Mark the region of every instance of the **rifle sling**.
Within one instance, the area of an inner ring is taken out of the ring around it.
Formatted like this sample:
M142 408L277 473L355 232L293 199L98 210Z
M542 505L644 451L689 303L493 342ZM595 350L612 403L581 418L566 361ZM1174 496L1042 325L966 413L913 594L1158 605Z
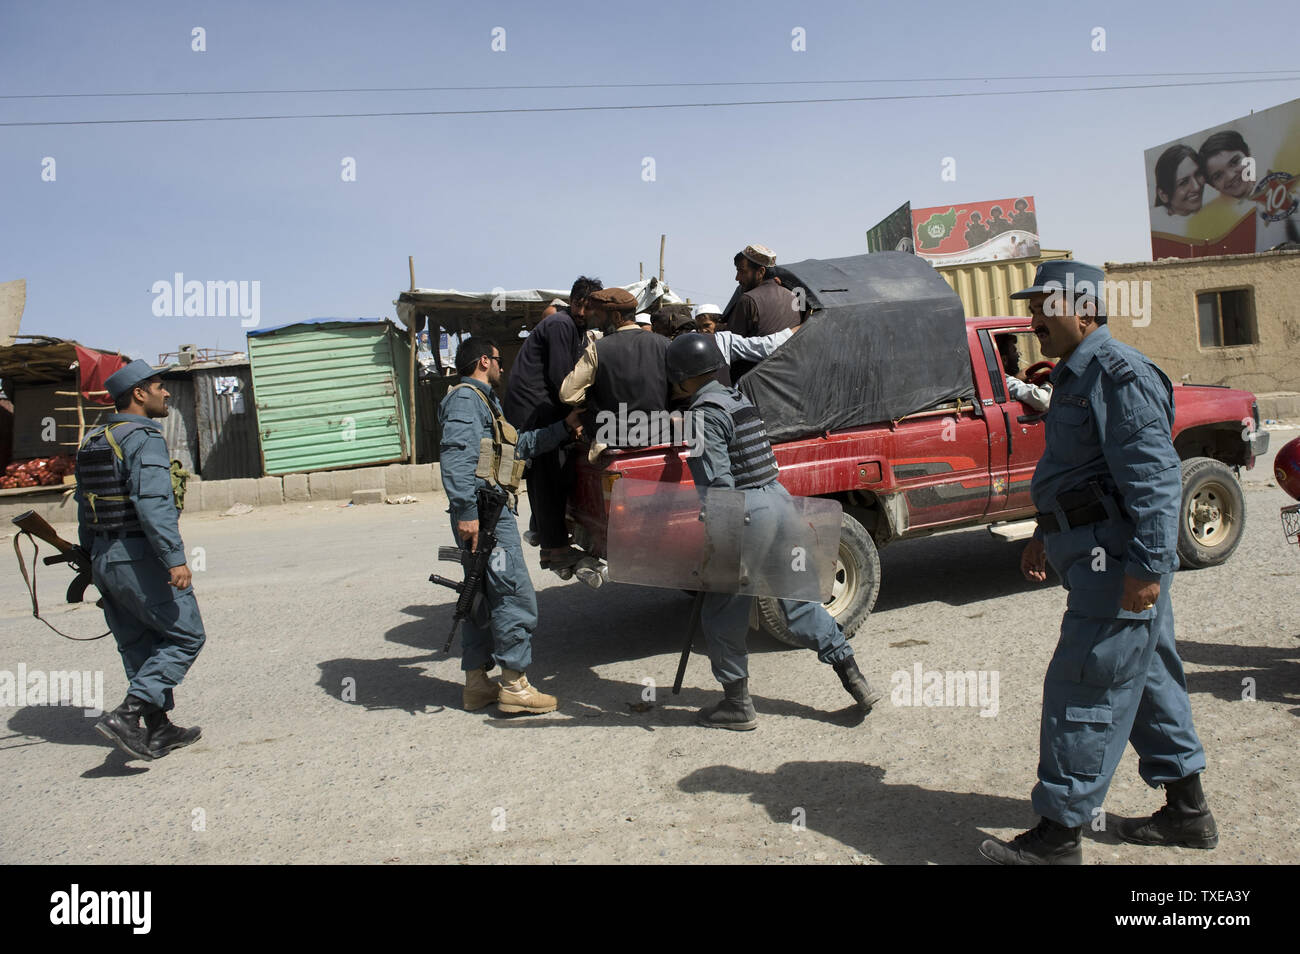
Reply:
M24 531L13 536L13 545L20 567L20 571L31 596L34 616L57 634L72 641L91 641L103 638L111 633L111 629L98 636L90 637L81 637L71 636L59 630L40 615L36 586L36 567L39 555L39 547L35 539L30 532ZM29 577L19 546L19 537L24 535L32 540L34 549L33 558L33 569Z

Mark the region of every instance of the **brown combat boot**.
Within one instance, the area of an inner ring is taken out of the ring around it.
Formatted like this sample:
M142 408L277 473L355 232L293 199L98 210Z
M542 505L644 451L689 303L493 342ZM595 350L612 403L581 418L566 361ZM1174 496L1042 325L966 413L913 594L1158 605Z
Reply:
M507 713L519 713L524 712L538 714L552 712L557 708L558 704L556 697L542 693L530 685L525 673L503 668L499 694L497 699L499 711Z
M497 701L499 693L499 686L488 677L486 669L480 668L464 672L466 681L462 696L463 706L466 711L474 711L485 707Z

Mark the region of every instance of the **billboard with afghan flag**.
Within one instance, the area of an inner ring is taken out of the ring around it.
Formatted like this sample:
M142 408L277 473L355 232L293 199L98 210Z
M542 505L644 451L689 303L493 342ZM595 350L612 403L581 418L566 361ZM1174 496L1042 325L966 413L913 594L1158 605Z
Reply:
M1032 195L1013 198L916 209L911 210L912 232L916 254L938 266L1038 256L1040 249L1034 201Z

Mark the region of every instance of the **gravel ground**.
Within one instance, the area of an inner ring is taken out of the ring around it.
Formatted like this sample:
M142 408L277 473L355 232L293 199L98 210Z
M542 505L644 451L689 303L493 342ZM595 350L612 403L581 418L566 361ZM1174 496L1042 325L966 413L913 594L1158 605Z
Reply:
M998 674L997 708L880 705L866 720L857 718L832 671L809 653L751 637L751 685L761 722L754 733L713 732L693 725L694 710L718 696L705 656L694 655L681 696L668 690L691 601L680 593L610 583L598 592L540 571L528 550L542 616L529 677L561 700L553 715L512 717L461 711L459 662L439 655L451 616L450 593L426 582L436 545L451 542L442 497L424 494L419 504L400 506L290 505L235 517L195 514L181 520L187 548L202 547L207 567L194 577L210 640L178 696L177 721L203 725L204 740L155 763L129 762L92 730L93 719L66 705L0 709L0 860L7 863L672 862L974 863L983 837L1011 835L1035 822L1027 797L1034 780L1042 676L1055 642L1064 601L1060 587L1025 583L1017 572L1020 549L978 528L897 544L882 552L884 583L878 607L853 640L863 670L887 688L894 672L972 670ZM1245 477L1249 516L1245 540L1228 565L1177 575L1173 599L1196 723L1210 759L1204 783L1223 836L1215 852L1140 848L1095 831L1085 847L1086 863L1295 863L1300 860L1300 794L1294 756L1300 701L1300 625L1296 621L1300 552L1284 543L1276 511L1290 500L1271 483L1267 460ZM0 670L102 670L108 706L118 703L126 685L111 638L81 645L59 639L31 618L21 579L11 571L0 580ZM1130 748L1110 788L1106 811L1123 817L1150 813L1163 799L1140 781ZM47 610L59 626L78 633L102 632L101 613L56 604L66 568L40 570ZM648 679L661 686L649 711L639 711ZM1256 700L1242 700L1245 679L1254 680ZM1297 433L1278 429L1274 449Z

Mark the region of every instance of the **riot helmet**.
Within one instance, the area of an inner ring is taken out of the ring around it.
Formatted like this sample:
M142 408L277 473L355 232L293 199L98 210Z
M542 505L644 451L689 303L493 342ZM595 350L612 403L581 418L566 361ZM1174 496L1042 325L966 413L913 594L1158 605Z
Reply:
M721 352L712 336L695 332L689 332L675 337L667 348L667 368L669 376L675 383L680 383L688 379L718 370L724 363Z

